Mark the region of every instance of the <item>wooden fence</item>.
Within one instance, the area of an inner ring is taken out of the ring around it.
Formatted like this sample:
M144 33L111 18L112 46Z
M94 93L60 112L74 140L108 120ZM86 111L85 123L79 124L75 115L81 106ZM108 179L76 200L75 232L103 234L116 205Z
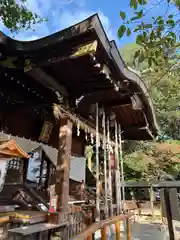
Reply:
M88 227L85 231L78 235L70 239L73 240L92 240L94 235L96 231L101 230L101 240L108 240L107 227L110 227L111 225L115 225L116 229L116 240L120 240L120 223L121 221L125 221L126 223L126 232L127 240L130 240L130 229L129 220L132 216L132 214L129 214L125 215L121 215L109 218L110 219L105 220L95 223Z

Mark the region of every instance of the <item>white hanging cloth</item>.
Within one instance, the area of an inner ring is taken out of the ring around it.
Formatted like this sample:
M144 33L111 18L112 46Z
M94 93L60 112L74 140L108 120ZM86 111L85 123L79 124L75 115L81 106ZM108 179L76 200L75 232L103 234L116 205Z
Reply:
M6 159L8 158L4 159L0 159L0 193L3 189L7 173L8 166L9 162L10 161Z

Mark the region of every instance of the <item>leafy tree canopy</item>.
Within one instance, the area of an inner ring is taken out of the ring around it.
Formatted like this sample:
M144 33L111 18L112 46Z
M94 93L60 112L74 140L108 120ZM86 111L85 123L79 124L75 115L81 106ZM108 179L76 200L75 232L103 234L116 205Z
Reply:
M133 141L131 142L128 141L128 151L126 148L126 153L124 159L124 165L125 179L128 180L140 180L138 179L144 180L150 182L154 180L171 180L177 177L179 173L180 165L180 142L176 141L165 142L163 143L137 142L139 143Z
M179 179L180 159L180 142L176 140L161 141L165 139L180 139L180 90L180 76L178 67L172 71L167 73L162 69L157 71L153 68L149 67L147 59L141 63L139 61L135 68L138 70L143 80L147 86L151 94L155 106L157 118L162 132L162 139L158 142L146 142L128 141L124 146L124 168L126 180L139 180L139 179L148 181L173 179L174 177ZM134 68L133 56L137 50L141 49L141 45L135 43L124 46L120 51L123 59L129 67Z
M149 68L147 61L142 62L144 63L139 63L136 67L143 80L148 88L153 100L155 108L158 121L161 129L164 136L168 136L173 139L180 139L180 90L179 92L180 86L180 73L179 68L175 68L169 72L163 69L160 69L156 72L154 68ZM119 50L126 64L132 68L134 67L133 62L133 56L137 49L141 48L141 46L135 43L127 45Z
M134 58L134 64L140 62L147 61L149 67L153 67L157 70L161 68L164 70L165 66L168 73L175 65L178 66L180 62L179 52L180 48L180 41L179 37L180 33L180 0L160 0L155 1L145 0L129 0L129 5L133 12L133 17L128 17L124 11L120 11L120 16L122 23L118 31L119 38L122 38L125 34L129 37L132 33L136 35L136 43L140 45L140 48L135 51ZM164 15L154 16L153 12L155 8L159 8L164 9ZM173 61L169 61L169 57L173 57Z
M33 24L41 23L41 22L45 20L46 19L42 19L38 14L34 13L32 13L32 11L27 8L26 4L26 0L19 0L18 2L14 0L0 0L0 16L1 20L3 23L10 31L15 32L20 30L21 29L27 29L31 28Z

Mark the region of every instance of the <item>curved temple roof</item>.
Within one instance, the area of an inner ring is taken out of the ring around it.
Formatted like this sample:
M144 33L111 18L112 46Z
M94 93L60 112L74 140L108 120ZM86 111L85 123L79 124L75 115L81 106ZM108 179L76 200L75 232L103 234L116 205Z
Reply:
M16 157L25 158L29 158L29 155L21 149L15 140L10 140L2 144L0 144L0 158L4 159L5 158L11 158Z
M156 121L153 105L150 96L146 87L138 75L128 69L125 65L120 55L117 47L114 41L109 41L97 14L71 27L41 39L27 42L22 42L14 40L6 36L2 32L0 35L0 63L3 67L17 69L45 85L49 88L59 92L73 101L76 106L76 112L84 117L88 118L90 109L94 103L98 102L104 106L107 110L116 114L117 119L121 124L123 132L125 138L129 139L146 140L151 139L158 134L158 127Z

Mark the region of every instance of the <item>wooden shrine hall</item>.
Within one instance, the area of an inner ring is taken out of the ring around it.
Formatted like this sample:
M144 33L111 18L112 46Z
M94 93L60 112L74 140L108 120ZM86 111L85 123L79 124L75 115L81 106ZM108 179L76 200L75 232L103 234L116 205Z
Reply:
M140 77L126 67L121 57L115 42L109 41L98 16L94 15L89 18L71 27L44 38L33 41L25 42L17 41L8 37L4 33L0 32L0 131L11 139L15 137L28 140L45 146L46 150L57 149L56 157L55 190L54 194L57 195L57 210L49 218L50 223L57 224L61 222L67 222L67 218L61 216L68 212L69 182L69 176L71 156L85 157L85 146L89 144L96 146L96 187L98 187L99 173L99 145L108 146L114 148L117 156L119 146L118 142L122 139L141 140L151 140L158 135L158 128L151 98L146 87ZM20 164L22 164L21 173L24 178L25 174L26 159L22 159ZM112 177L110 173L109 178L105 178L105 189L107 193L107 185L112 190L109 184ZM106 158L104 171L107 175L109 160ZM43 204L43 195L39 198L36 190L36 198ZM30 153L23 148L23 140L19 146L28 154ZM100 203L97 197L96 202L96 211ZM119 174L119 164L115 163L116 167ZM22 177L18 183L22 183ZM50 227L43 231L49 231ZM99 193L97 189L96 198ZM106 205L108 204L106 195Z

